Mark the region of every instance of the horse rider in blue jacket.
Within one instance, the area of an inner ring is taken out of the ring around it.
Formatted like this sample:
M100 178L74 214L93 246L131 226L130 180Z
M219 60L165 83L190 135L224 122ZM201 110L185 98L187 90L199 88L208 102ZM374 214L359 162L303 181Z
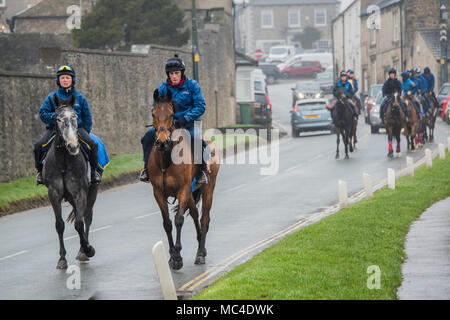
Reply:
M194 130L194 121L198 121L205 111L206 107L206 103L200 86L196 81L185 76L185 63L176 55L167 61L165 67L165 71L168 79L158 87L159 95L166 96L169 90L172 94L172 99L178 111L174 115L174 126L177 128L183 128L189 131L192 139L201 139L199 130ZM149 182L147 166L150 153L156 138L156 132L154 127L146 132L141 141L143 148L143 154L144 168L141 173L140 178L141 182ZM206 159L202 156L202 173L198 180L198 183L208 183L209 179L209 173L205 163ZM202 139L202 149L208 148Z
M383 99L381 103L380 110L380 118L384 123L384 116L388 103L392 101L395 93L400 97L402 92L402 84L396 77L396 68L391 68L388 72L389 77L388 78L383 85L382 90ZM404 101L400 98L400 100L400 104L406 115L407 114L406 109L406 105Z
M427 83L425 79L421 77L421 69L417 67L414 71L414 75L411 79L414 83L417 89L416 92L417 96L420 97L420 102L423 107L425 113L427 112L429 108L427 99L426 99L424 94L427 90ZM418 113L419 117L420 118L422 114L422 112Z
M358 114L361 114L361 102L358 96L356 96L356 94L358 91L359 90L358 83L357 79L354 76L354 71L351 69L350 68L347 72L348 81L351 85L353 90L353 94L354 94L352 98L355 100L358 110Z
M75 89L76 79L76 75L74 69L70 66L64 65L58 68L56 75L56 83L59 88L47 96L40 108L40 118L46 125L46 130L40 139L36 142L34 147L35 165L38 172L36 179L37 184L43 184L42 169L43 169L42 158L44 156L42 152L43 147L47 146L55 133L55 106L53 100L55 94L62 100L69 100L74 93L76 101L73 107L77 115L78 129L78 136L84 142L89 145L90 149L91 181L96 184L101 183L101 174L97 171L98 161L98 144L88 135L92 128L92 116L89 105L85 97Z
M348 83L347 77L347 73L343 70L340 74L340 78L338 82L336 84L333 90L333 96L338 99L337 93L337 89L340 87L344 87L346 96L349 102L350 109L352 113L353 118L356 120L358 117L358 113L356 112L355 103L351 100L354 95L353 88L349 81ZM329 110L333 113L334 106Z
M413 103L414 106L416 110L416 112L420 120L421 115L420 108L421 110L420 103L416 97L419 92L420 88L412 79L409 72L403 72L402 75L403 80L402 83L402 88L403 96L405 97L409 97Z
M426 92L431 93L431 99L435 101L436 106L438 103L434 92L435 82L435 78L429 67L425 67L424 70L423 74L421 76L426 84ZM427 99L428 103L429 110L431 111L431 109L432 101L431 101Z

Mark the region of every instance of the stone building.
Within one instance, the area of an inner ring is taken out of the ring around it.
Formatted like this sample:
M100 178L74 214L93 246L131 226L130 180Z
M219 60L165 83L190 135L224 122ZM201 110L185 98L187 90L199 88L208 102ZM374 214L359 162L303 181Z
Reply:
M405 69L430 67L437 80L437 88L441 87L440 52L439 34L440 16L440 0L382 0L374 1L366 0L365 4L361 6L361 57L362 79L362 91L367 91L369 85L384 82L387 77L388 68L394 67L400 72ZM447 0L447 13L450 7L450 0ZM378 8L374 12L372 8Z
M67 34L71 34L71 28L74 24L74 20L79 19L79 13L81 12L81 16L90 12L95 4L95 0L42 0L32 7L21 12L13 17L14 32L19 33L34 33ZM81 3L81 11L77 11L74 7L75 6L79 8Z
M321 32L321 38L313 44L315 48L330 50L332 46L331 27L331 21L336 16L339 11L340 2L337 0L252 0L246 2L245 10L241 13L238 24L241 26L239 32L240 41L241 45L247 54L253 54L255 50L260 49L267 53L272 45L296 44L293 37L298 33L302 32L305 27L313 27L317 29Z

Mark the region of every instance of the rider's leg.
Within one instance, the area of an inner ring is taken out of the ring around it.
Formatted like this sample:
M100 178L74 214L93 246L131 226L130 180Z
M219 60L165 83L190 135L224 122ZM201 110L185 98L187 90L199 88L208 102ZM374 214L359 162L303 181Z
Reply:
M383 122L384 120L384 116L386 107L388 100L388 99L386 96L382 101L380 107L380 113L379 111L380 118Z
M406 119L407 123L408 121L408 116L409 116L408 114L406 102L402 99L400 99L400 105L401 107L403 112L404 112Z
M143 149L143 154L144 168L141 172L140 176L140 180L144 182L148 182L149 180L147 169L148 160L150 155L150 153L156 137L155 130L156 129L152 128L151 129L147 131L143 137L142 136L141 142Z
M89 145L90 149L90 153L89 160L91 167L91 181L96 184L100 183L101 181L101 173L98 168L98 146L96 142L90 137L88 132L82 127L79 127L78 132L78 134L81 140Z
M358 118L358 114L356 110L355 102L350 99L348 99L349 105L350 105L350 109L352 113L353 118L357 119Z
M42 169L43 169L42 158L43 155L42 152L43 145L47 144L54 133L54 131L52 130L47 129L41 137L35 144L34 147L35 167L38 173L37 174L36 180L37 184L43 184Z
M200 127L196 129L195 124L193 127L187 128L191 136L191 147L194 157L194 163L198 164L201 163L201 173L198 179L198 183L205 184L209 182L209 171L206 162L212 156L206 143L202 138L201 140L200 131ZM197 154L199 150L195 150L201 145L201 154Z

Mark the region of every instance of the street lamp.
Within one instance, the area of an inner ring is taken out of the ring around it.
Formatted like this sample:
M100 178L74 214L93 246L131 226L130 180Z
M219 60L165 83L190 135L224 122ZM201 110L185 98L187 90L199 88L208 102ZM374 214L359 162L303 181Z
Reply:
M440 13L440 34L441 54L441 58L440 62L441 66L441 80L442 84L447 82L448 78L447 61L447 47L448 43L447 34L447 23L448 15L446 7L446 0L441 0Z
M199 77L198 64L199 60L198 43L197 21L196 14L196 0L192 0L192 11L191 15L192 21L192 45L193 67L193 76L195 81L199 82Z

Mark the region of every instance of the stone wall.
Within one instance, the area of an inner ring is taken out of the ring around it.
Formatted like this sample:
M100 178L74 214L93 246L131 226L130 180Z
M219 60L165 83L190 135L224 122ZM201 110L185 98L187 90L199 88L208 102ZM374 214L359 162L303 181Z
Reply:
M39 108L42 102L51 90L54 90L55 84L55 80L54 76L41 76L26 74L0 72L0 154L2 155L0 159L0 182L8 181L34 172L33 147L37 137L41 135L44 127L39 118Z

